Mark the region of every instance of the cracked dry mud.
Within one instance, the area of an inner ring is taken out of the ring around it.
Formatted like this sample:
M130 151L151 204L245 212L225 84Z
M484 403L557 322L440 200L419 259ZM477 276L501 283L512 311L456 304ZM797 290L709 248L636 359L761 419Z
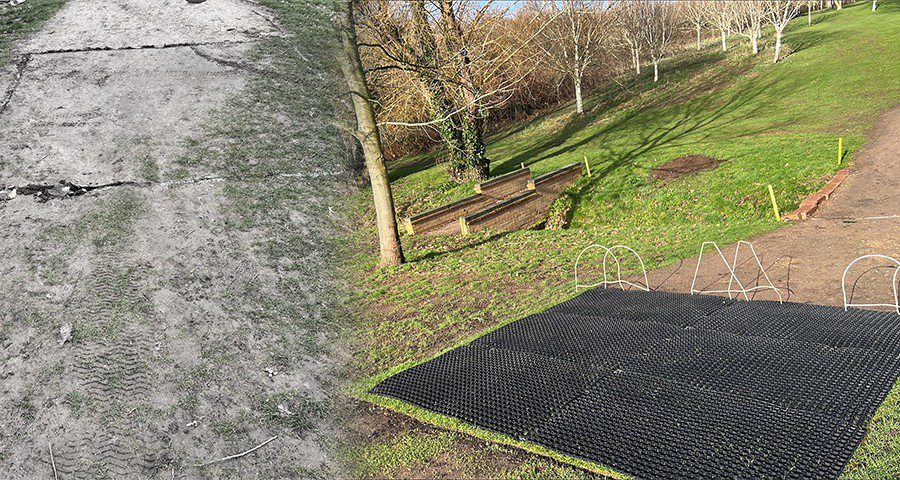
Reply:
M278 32L259 5L244 0L219 0L194 6L180 0L71 0L36 36L14 47L15 65L0 68L0 186L54 185L60 180L83 186L109 185L71 197L46 200L35 193L0 202L0 412L0 447L0 478L54 478L50 447L59 479L186 478L297 478L331 475L334 463L322 439L331 427L326 417L312 417L303 429L291 410L299 397L316 405L326 401L332 362L321 347L296 350L278 366L276 351L280 346L321 342L324 334L315 330L328 308L321 292L334 288L317 243L330 229L328 199L321 193L331 158L312 159L288 174L244 178L235 183L213 165L194 164L183 178L166 179L192 151L186 141L202 136L210 118L227 111L229 101L245 94L254 65L251 51ZM240 228L226 191L266 192L265 188L280 188L301 199L278 229L303 232L306 257L272 262L264 250L273 233L259 222ZM198 468L193 465L243 451L276 434L280 439L242 459ZM287 313L276 311L287 288L295 300ZM284 266L302 260L307 276ZM273 322L279 314L290 317L297 325ZM67 325L72 329L71 338L60 337Z

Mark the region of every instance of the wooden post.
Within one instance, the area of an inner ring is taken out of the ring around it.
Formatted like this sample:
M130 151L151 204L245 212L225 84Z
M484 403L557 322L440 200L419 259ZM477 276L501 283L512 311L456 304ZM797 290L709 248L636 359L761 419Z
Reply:
M842 142L842 137L839 137L838 158L838 166L841 166L842 162L842 155L843 151Z
M770 184L767 185L769 194L771 200L775 215L776 220L781 223L781 219L777 203L773 189L773 188Z
M585 154L584 158L584 162L586 169L588 178L589 177L591 176L590 164Z

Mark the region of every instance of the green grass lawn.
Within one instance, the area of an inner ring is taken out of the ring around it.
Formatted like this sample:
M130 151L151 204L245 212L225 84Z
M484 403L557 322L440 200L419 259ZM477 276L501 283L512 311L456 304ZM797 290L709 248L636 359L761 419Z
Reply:
M10 49L13 42L38 29L42 23L52 17L64 4L66 0L30 0L14 7L0 6L0 67L9 61ZM3 4L9 3L3 0Z
M900 102L900 5L884 2L874 15L867 4L815 14L812 27L800 18L789 27L785 40L791 54L773 66L770 38L757 58L742 44L723 54L713 42L700 52L688 51L663 64L660 83L653 84L646 75L600 86L588 97L585 116L576 116L571 104L491 136L488 149L494 175L511 171L524 162L537 175L588 157L594 173L569 190L570 229L523 231L500 235L482 233L467 237L404 237L408 265L378 271L374 229L364 228L348 235L354 286L352 297L362 318L354 334L356 394L429 423L504 443L515 443L397 402L365 396L362 392L384 375L428 358L483 331L539 311L573 296L572 269L579 248L595 242L629 244L643 255L649 269L661 267L696 254L702 241L734 242L781 227L773 218L765 185L772 184L783 212L793 211L804 197L819 188L837 169L837 142L843 136L846 162L859 149L879 114ZM447 452L465 452L454 456L462 471L479 447L460 447L463 436L442 437L438 449L432 432L408 429L355 448L361 473L391 477L401 463L425 466ZM430 153L397 161L391 173L400 215L415 214L471 193L471 185L455 185ZM893 475L900 464L900 390L896 388L878 414L871 433L846 470L845 478L882 478ZM663 183L648 181L648 172L655 166L687 154L708 155L725 161L718 169ZM552 468L553 476L584 475L583 471L532 456L511 478L535 478ZM372 223L368 192L357 197L355 213L360 226ZM403 444L403 458L391 458L392 446Z

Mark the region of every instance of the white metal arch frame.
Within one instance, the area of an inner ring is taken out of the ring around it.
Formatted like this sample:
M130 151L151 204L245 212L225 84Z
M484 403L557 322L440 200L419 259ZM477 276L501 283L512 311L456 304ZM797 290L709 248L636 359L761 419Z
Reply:
M650 291L647 274L644 262L638 253L630 247L623 245L616 245L612 247L608 247L598 244L592 244L582 250L576 258L575 271L575 286L576 290L580 288L592 288L600 286L619 285L624 291L626 285L646 291ZM589 284L580 284L578 270L582 257L588 250L599 248L603 250L604 254L602 264L602 276L603 280L597 283ZM615 253L616 250L624 250L631 253L637 258L640 265L644 280L644 285L631 282L622 278L621 269L621 263ZM607 270L608 261L611 256L616 265L616 280L608 280L609 276Z
M730 299L734 293L742 293L745 299L749 302L749 297L745 288L736 274L734 269L723 254L716 242L708 241L702 243L698 259L690 288L690 295L706 293L727 293ZM708 244L711 245L716 251L730 275L729 284L727 290L704 290L695 288L698 275L704 252ZM740 290L733 290L732 287L733 282L737 284Z
M842 275L841 282L844 305L844 310L847 311L848 307L891 307L895 309L900 316L900 295L898 295L898 274L900 274L900 260L886 255L878 254L868 254L857 258L847 265ZM856 264L862 260L871 258L877 258L892 262L898 266L892 278L892 287L894 295L894 304L855 304L848 302L846 286L846 277L849 270Z
M778 297L779 303L783 303L783 298L779 290L770 279L762 264L752 243L742 240L737 243L731 269L734 273L736 271L741 247L743 243L748 246L756 262L760 271L768 284L769 285L760 285L750 288L743 288L744 292L750 292L758 290L769 289L773 290ZM729 278L728 290L730 290L734 279L736 275Z

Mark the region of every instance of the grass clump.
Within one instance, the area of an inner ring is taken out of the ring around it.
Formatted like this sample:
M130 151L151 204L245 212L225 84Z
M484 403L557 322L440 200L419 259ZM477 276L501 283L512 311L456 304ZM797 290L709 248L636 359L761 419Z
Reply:
M275 426L279 426L299 435L310 429L314 424L314 420L320 418L324 410L322 403L314 400L306 394L292 390L268 395L258 405L258 409L265 423Z
M42 24L49 19L64 5L66 0L30 0L24 3L14 6L8 6L6 1L0 8L0 65L6 64L9 60L11 47L14 42L39 29Z

